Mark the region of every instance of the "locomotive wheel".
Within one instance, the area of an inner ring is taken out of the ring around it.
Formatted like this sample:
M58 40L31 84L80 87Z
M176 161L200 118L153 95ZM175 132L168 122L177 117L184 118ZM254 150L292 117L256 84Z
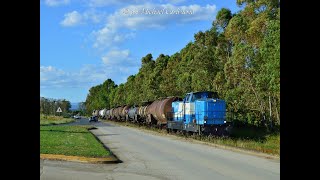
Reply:
M178 132L177 129L173 129L173 132L176 133Z
M187 131L187 135L190 136L194 133L190 131Z

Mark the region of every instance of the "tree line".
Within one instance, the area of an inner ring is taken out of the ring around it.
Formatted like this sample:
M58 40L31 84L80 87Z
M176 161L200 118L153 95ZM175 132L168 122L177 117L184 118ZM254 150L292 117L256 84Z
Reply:
M195 34L193 42L189 42L185 47L171 56L160 54L155 60L151 53L141 58L141 66L137 74L129 76L126 82L119 85L115 84L111 79L107 79L104 83L90 88L84 105L89 114L95 109L110 108L122 105L140 105L144 102L151 101L161 97L174 96L183 97L187 92L196 91L217 91L221 99L227 100L227 110L235 114L235 119L249 124L258 125L262 123L276 124L280 125L280 2L276 0L237 0L237 4L243 9L233 15L229 9L223 8L218 12L211 28L205 31L200 31Z
M70 112L71 104L70 102L64 99L56 99L50 98L40 97L40 114L49 115L62 115L66 113ZM61 108L62 112L60 114L56 112L59 107Z

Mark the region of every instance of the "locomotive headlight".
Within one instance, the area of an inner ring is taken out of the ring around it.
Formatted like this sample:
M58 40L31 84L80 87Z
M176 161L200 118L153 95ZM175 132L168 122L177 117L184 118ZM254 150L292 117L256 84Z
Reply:
M226 123L226 121L223 122Z
M205 123L207 123L206 119L204 122Z

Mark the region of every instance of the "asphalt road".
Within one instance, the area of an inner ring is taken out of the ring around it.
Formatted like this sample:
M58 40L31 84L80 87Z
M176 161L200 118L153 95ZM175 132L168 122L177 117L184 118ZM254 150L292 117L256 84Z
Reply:
M279 160L273 160L237 152L217 148L201 144L182 141L177 138L172 137L155 135L132 128L114 125L107 123L98 122L90 124L95 124L98 129L92 131L119 159L124 162L117 164L88 164L57 161L40 161L40 169L41 179L88 179L92 180L97 179L128 179L132 180L139 179L188 179L192 180L199 179L215 179L219 180L230 179L243 179L247 180L254 179L280 179L280 164ZM78 120L75 124L83 124L88 123L88 120Z

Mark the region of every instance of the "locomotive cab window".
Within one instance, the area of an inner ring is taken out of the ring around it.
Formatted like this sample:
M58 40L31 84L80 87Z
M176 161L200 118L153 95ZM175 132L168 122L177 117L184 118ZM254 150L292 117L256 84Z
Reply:
M190 95L191 94L187 94L187 95L184 100L185 103L189 103Z
M201 99L202 97L200 93L196 93L195 95L194 93L191 101L193 102L198 99Z
M218 94L215 92L208 92L208 98L216 98L214 99L218 98Z
M193 94L191 98L191 102L193 102L198 99L200 99L195 95L197 94Z

